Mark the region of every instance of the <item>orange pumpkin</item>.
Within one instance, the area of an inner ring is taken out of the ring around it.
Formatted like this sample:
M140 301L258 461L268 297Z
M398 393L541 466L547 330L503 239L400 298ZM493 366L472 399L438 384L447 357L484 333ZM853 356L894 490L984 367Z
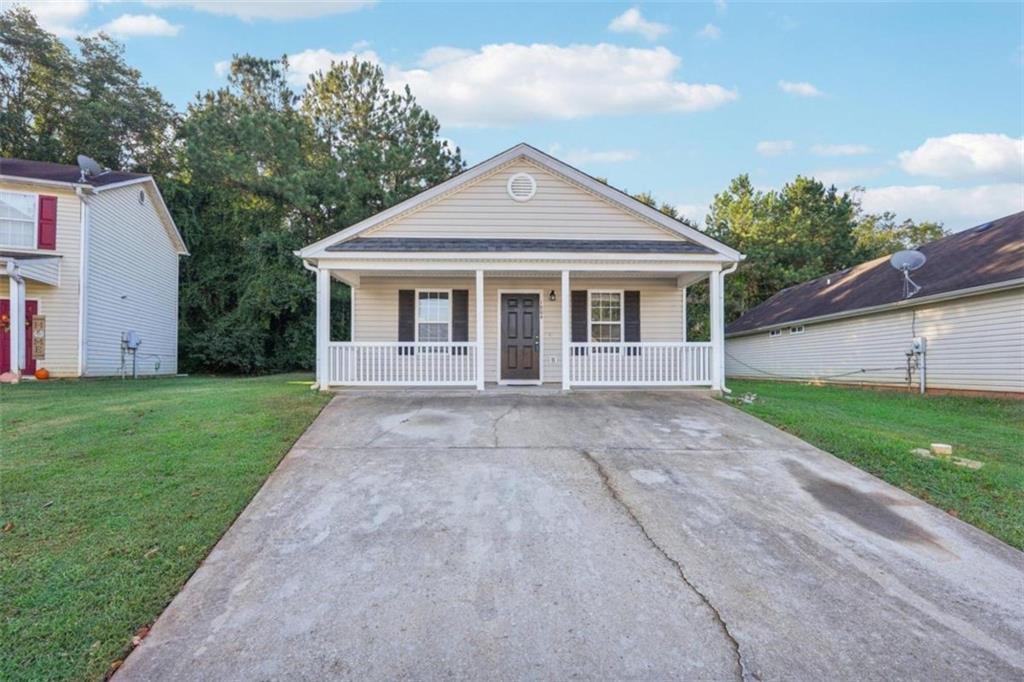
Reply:
M38 368L34 374L35 378L39 380L48 380L50 375L48 370L44 368Z

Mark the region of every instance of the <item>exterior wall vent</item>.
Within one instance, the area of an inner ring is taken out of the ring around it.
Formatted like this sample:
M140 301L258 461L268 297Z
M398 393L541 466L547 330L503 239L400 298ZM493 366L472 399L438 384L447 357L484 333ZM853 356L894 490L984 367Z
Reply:
M526 173L515 173L509 179L507 185L507 190L510 197L516 201L523 202L530 200L535 195L536 189L536 181L532 176Z

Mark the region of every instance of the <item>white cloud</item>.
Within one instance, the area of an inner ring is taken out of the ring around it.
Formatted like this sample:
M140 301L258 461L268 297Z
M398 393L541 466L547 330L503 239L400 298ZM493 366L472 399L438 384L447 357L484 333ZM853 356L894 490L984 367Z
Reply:
M125 14L100 27L99 31L104 31L114 36L121 37L146 36L177 36L182 26L172 24L165 19L154 14L144 15L137 15Z
M867 212L878 213L889 210L900 216L918 221L929 220L940 221L953 231L967 228L987 221L1024 210L1024 183L1001 183L962 188L943 188L933 185L879 187L866 189L862 197L862 206Z
M697 37L708 40L716 40L720 38L722 34L722 32L720 28L711 23L707 23L701 30L696 33Z
M960 133L936 138L929 138L916 149L899 153L899 161L903 169L910 174L946 178L962 178L982 176L994 176L1017 179L1024 179L1024 138L1014 138L1001 134L982 134Z
M374 5L376 0L182 0L144 0L145 4L157 7L182 6L217 15L236 17L246 21L265 19L278 21L311 18L357 11Z
M222 60L214 63L214 70L215 74L219 77L223 77L227 76L230 71L231 64L231 60Z
M686 218L695 224L699 225L704 223L706 216L710 209L710 203L676 203L675 206L680 216Z
M300 87L304 86L308 80L310 75L319 71L326 71L332 64L348 61L355 57L363 61L379 64L380 60L376 52L369 50L359 52L352 50L341 52L334 52L322 49L308 49L302 52L288 56L289 67L288 79L291 84Z
M825 94L809 82L795 82L780 80L777 86L785 93L801 97L816 97L821 96Z
M618 163L633 160L638 157L638 151L630 149L618 149L595 151L584 148L585 149L572 150L567 152L561 157L568 163L572 165L581 165L591 163Z
M727 12L728 6L726 0L714 0L714 4L716 9L719 14L723 14Z
M816 144L811 147L811 153L821 156L856 156L871 153L872 149L869 146L861 144Z
M759 141L756 146L756 151L763 156L776 156L788 153L794 150L795 146L794 142L790 140L775 140L771 141Z
M736 99L739 93L716 84L690 84L673 79L681 59L665 48L625 48L608 44L566 46L508 43L487 45L475 50L433 48L421 58L418 68L406 69L396 65L384 65L386 79L391 87L410 86L416 98L446 126L480 127L512 125L541 120L571 120L594 116L663 112L689 112L713 109ZM292 83L303 84L308 74L335 61L351 57L353 53L334 53L320 48L289 56ZM380 62L375 52L363 52L359 58Z
M75 25L88 14L90 4L88 0L62 0L57 2L42 0L17 0L13 4L27 7L33 14L40 25L45 29L52 32L61 37L70 37L78 34L83 31Z
M642 36L650 41L656 40L670 30L669 26L644 19L638 8L631 8L613 19L607 29L619 33L634 33Z

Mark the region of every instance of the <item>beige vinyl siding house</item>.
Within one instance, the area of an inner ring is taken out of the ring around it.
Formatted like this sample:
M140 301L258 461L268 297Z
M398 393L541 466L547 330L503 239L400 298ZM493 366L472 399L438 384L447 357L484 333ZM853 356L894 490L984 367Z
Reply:
M132 329L143 341L138 353L138 374L172 374L177 372L177 294L178 258L188 253L151 176L113 171L86 178L77 166L0 158L0 305L8 318L0 328L0 357L3 369L30 375L37 369L46 369L52 377L109 376L122 372L122 335ZM53 227L46 225L45 204L55 207ZM30 241L25 238L31 225L36 238ZM45 240L42 233L52 228Z
M38 363L57 376L76 376L78 372L79 302L80 272L81 203L72 190L39 184L6 182L0 179L0 192L11 192L36 196L56 196L56 249L47 252L59 260L55 282L26 279L24 290L25 300L38 302L37 314L45 319L46 327L45 362ZM0 267L0 298L9 300L10 279ZM0 252L4 252L4 247L0 244ZM9 358L6 367L11 367Z
M838 305L849 293L838 274L780 293L771 305L789 313L771 319L756 309L749 312L757 321L744 328L743 317L728 328L726 344L726 375L739 378L771 378L919 388L923 378L925 389L1024 395L1024 213L983 225L980 232L968 230L920 248L928 257L925 267L911 275L922 290L913 296L829 313L827 305ZM859 287L868 297L899 291L902 278L884 259L852 271L863 280ZM801 314L806 298L832 277L835 303L815 304L816 316ZM911 353L914 338L925 340L924 355ZM956 281L945 282L938 277L947 275Z
M317 382L324 389L338 386L441 385L484 387L493 384L553 384L567 390L575 386L700 386L720 390L723 374L721 293L725 278L742 257L738 252L527 145L518 145L411 199L295 253L318 278ZM712 342L690 344L685 337L685 288L706 278L712 282ZM328 338L328 292L332 281L351 288L351 339Z

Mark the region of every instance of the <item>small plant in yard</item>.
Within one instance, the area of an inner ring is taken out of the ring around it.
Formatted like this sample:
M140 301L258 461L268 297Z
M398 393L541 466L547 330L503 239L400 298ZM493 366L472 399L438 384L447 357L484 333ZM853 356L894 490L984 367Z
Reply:
M736 380L728 382L735 395L757 394L756 401L731 401L734 405L833 454L933 504L1016 547L1024 550L1024 401L952 396L931 396L848 387L777 382Z
M39 382L0 387L0 411L4 442L0 468L0 642L0 680L102 679L148 632L148 627L182 586L327 400L297 376L256 378L194 378Z

